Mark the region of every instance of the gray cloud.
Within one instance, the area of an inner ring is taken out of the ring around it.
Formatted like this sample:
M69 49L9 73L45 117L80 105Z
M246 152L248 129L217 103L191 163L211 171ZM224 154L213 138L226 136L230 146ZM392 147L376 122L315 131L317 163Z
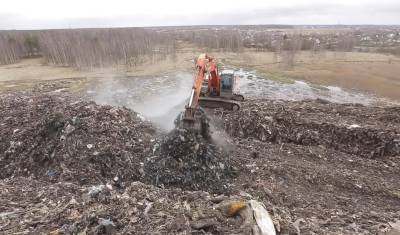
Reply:
M319 3L285 7L272 7L260 9L253 9L241 10L233 12L226 12L222 10L220 13L207 14L191 14L179 13L172 15L155 15L146 13L118 16L64 19L63 18L47 19L29 19L17 14L0 13L0 29L59 28L102 27L117 27L179 25L204 25L227 24L314 24L335 24L339 23L344 24L398 24L400 21L400 3L395 3L384 5L378 3L374 4L356 5L347 5L331 3Z

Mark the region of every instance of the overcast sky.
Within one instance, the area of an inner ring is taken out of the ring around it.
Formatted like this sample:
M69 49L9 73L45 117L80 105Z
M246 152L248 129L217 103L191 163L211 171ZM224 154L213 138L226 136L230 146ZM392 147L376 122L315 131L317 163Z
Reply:
M278 1L260 0L199 0L195 1L187 0L114 0L110 1L100 0L0 0L0 29L26 29L59 28L102 27L156 26L173 25L199 25L232 24L400 24L400 0L333 0L329 1L321 0L282 0Z

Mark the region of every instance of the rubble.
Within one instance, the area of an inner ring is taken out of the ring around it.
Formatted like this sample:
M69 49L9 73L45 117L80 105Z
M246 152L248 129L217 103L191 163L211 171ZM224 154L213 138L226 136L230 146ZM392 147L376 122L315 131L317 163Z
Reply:
M213 114L224 121L224 129L234 137L245 138L251 138L276 143L293 143L307 146L312 145L316 146L320 145L348 153L373 158L378 158L388 156L395 156L400 154L400 107L369 107L356 104L336 104L321 100L292 102L288 101L264 100L252 100L243 104L240 112L226 112L218 110Z
M97 183L105 183L117 177L124 181L138 180L141 176L140 169L145 156L145 152L153 146L152 142L155 138L156 131L149 122L144 121L135 113L125 108L117 108L109 106L99 106L93 102L77 101L64 96L44 95L36 94L34 95L3 95L0 100L0 165L4 167L0 173L0 179L21 176L32 177L43 180L47 180L56 182L62 180L78 182L82 184Z
M236 154L231 157L237 160L236 164L245 166L233 182L237 189L243 190L266 205L274 222L278 234L296 234L298 230L303 234L354 234L377 233L382 232L380 224L388 225L389 222L398 220L400 216L400 193L398 189L400 185L400 177L397 173L400 162L400 157L371 159L320 146L308 146L291 143L279 143L264 142L254 139L235 138Z
M101 198L87 202L86 196L90 190L78 184L64 182L52 183L21 177L17 177L12 179L0 181L0 211L6 211L7 214L2 213L0 219L0 234L11 234L21 232L33 234L160 234L210 234L243 233L240 217L233 219L224 217L219 211L212 208L217 205L207 199L211 196L204 192L193 192L174 189L163 189L137 182L130 182L124 191L112 190Z
M222 149L200 136L184 129L175 129L166 136L162 138L150 156L146 158L144 165L145 179L156 185L165 186L172 186L181 188L187 190L201 190L213 192L224 193L228 193L228 179L234 176L234 171L229 160L229 156Z

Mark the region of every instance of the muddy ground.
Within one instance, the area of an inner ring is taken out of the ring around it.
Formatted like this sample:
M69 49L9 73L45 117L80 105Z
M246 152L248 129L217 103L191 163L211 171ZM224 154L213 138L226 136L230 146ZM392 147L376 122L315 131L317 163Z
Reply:
M122 107L102 106L70 93L66 90L68 82L38 84L32 91L0 94L0 186L0 234L102 234L107 233L138 234L248 234L252 231L244 225L240 216L225 217L220 205L230 199L254 199L263 202L272 216L278 234L374 234L392 231L400 219L400 107L377 107L349 104L336 104L321 100L299 101L283 101L255 99L244 102L239 112L217 110L209 111L213 127L213 138L209 146L197 145L177 135L179 147L165 150L179 164L174 168L167 162L169 172L156 175L159 165L146 171L146 164L157 157L165 133L134 111ZM194 154L192 147L197 151L212 149L213 159L196 158L188 165L186 157L175 157L176 153L191 153L195 157L204 156ZM174 170L192 177L179 188L179 180L161 180L154 183L154 177L171 177ZM211 174L189 174L193 167L203 167L201 172ZM175 141L166 141L170 146Z

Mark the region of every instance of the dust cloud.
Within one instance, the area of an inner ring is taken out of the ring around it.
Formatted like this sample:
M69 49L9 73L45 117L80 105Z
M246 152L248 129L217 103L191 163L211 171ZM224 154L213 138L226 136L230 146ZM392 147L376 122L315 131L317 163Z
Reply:
M192 75L188 73L179 73L175 74L153 77L122 77L117 75L105 77L94 82L87 94L96 102L100 104L106 104L116 106L124 106L133 110L139 113L145 118L149 120L162 129L168 131L174 128L174 121L178 114L183 111L186 103L190 94L190 89L193 82Z
M116 75L102 76L102 78L95 80L87 92L89 98L100 104L106 104L116 106L124 106L137 112L165 131L171 131L174 127L174 121L180 112L184 111L185 105L190 95L190 91L193 83L193 77L192 73L178 72L173 74L154 76L132 77L121 75ZM326 86L317 86L301 81L295 81L287 83L270 80L267 78L257 77L256 73L241 70L236 73L240 78L238 84L238 92L246 97L246 99L255 99L260 98L290 100L322 99L337 103L359 103L367 105L378 103L387 103L387 100L379 99L373 95L344 90L338 87Z

